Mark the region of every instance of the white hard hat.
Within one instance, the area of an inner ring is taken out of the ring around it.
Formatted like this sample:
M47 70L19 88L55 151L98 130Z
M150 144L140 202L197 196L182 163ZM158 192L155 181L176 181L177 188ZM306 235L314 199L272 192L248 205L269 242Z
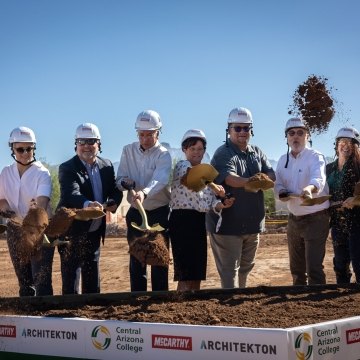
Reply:
M150 110L145 110L139 114L136 120L135 127L136 130L160 130L162 126L162 122L161 121L160 116L156 111Z
M287 133L287 131L293 128L303 128L307 130L307 128L303 120L299 118L291 118L286 122L285 129L285 133Z
M355 128L351 127L342 127L338 132L336 136L336 140L340 138L348 138L353 139L357 142L360 143L360 137L359 133Z
M186 131L181 141L182 144L186 139L194 137L194 138L198 138L202 139L206 141L206 137L204 132L202 130L198 129L191 129L187 131Z
M30 128L22 126L21 126L12 130L10 134L9 141L9 145L16 142L32 143L36 143L36 140L34 132Z
M247 108L239 107L240 108L235 108L229 113L228 124L235 123L253 124L252 114L251 113Z
M75 139L83 139L90 138L101 139L100 133L98 127L95 125L91 123L85 123L80 125L76 128Z

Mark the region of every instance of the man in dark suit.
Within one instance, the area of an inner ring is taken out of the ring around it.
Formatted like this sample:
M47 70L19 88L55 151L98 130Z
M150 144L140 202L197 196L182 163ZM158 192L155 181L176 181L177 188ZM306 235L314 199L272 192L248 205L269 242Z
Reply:
M97 207L107 211L115 212L122 199L122 193L116 186L114 170L112 162L97 155L101 150L101 139L99 131L96 125L89 123L78 125L75 136L75 147L76 155L59 166L60 201L58 207L76 208ZM70 240L70 244L59 246L59 250L61 262L62 284L62 294L73 294L78 293L79 286L77 273L81 268L81 293L100 293L99 263L100 255L100 241L104 242L106 226L105 216L98 219L86 221L75 220L66 235Z

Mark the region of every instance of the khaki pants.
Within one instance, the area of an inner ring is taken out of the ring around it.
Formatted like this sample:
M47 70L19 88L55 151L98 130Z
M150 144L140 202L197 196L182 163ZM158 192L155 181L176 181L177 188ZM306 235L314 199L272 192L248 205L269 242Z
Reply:
M245 288L247 277L255 264L255 257L259 242L259 234L233 235L221 235L213 233L209 233L210 241L217 269L221 279L221 284L222 288Z

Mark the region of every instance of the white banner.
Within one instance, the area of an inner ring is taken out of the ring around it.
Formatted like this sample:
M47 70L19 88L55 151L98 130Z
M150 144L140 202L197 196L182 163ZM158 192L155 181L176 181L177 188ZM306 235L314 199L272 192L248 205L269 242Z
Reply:
M79 318L68 318L12 316L0 316L0 352L5 352L53 356L74 357L93 359L183 359L195 359L220 360L233 359L256 360L263 359L296 360L327 359L356 360L360 359L360 317L351 318L290 329L273 329L209 326L145 323L105 320L95 320Z

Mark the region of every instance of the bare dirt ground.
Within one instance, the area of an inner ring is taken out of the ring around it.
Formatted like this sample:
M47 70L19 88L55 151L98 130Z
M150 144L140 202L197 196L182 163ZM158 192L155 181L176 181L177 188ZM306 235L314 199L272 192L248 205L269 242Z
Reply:
M262 234L255 267L250 276L247 290L222 290L210 247L209 248L207 281L202 282L202 291L191 293L178 293L174 291L158 293L129 293L128 256L128 246L125 237L107 239L101 251L101 288L103 295L82 295L68 296L66 301L60 300L51 302L34 299L27 301L12 298L18 295L18 284L9 257L5 240L0 240L0 314L17 314L70 317L83 317L101 319L113 319L133 321L152 322L258 327L275 327L284 328L360 315L360 287L355 284L339 287L335 285L335 279L332 268L332 247L330 239L327 244L327 252L324 264L328 283L333 285L313 287L291 287L291 277L289 271L286 234ZM53 272L53 282L55 295L61 295L61 281L59 267L59 256L56 251ZM172 280L174 269L170 266L169 284L171 290L176 290L177 283Z

